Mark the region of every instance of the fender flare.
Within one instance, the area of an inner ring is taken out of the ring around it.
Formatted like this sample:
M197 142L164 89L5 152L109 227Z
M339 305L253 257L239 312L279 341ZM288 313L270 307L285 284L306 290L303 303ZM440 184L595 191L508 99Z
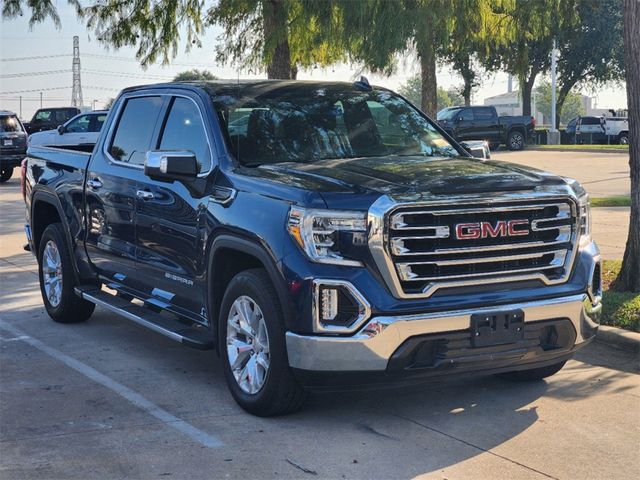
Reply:
M70 229L61 204L59 198L54 194L46 190L38 189L32 194L30 208L29 217L32 231L34 231L33 225L34 221L34 213L36 206L40 203L45 203L55 208L63 227L65 239L70 252L74 275L77 283L80 277L75 252L75 248L76 244L71 237ZM39 245L35 246L35 237L34 240L34 254L37 258L39 247ZM44 229L40 232L40 233L44 233Z
M217 251L223 248L235 250L252 256L258 260L266 271L270 278L275 289L281 304L284 316L283 323L285 327L291 324L291 320L293 317L293 309L288 292L285 279L284 278L276 265L276 260L268 251L265 247L254 241L241 236L226 233L218 236L213 240L208 250L207 267L207 283L206 305L211 327L217 337L217 330L218 312L213 307L214 297L213 299L215 272L213 270L213 263L216 257Z

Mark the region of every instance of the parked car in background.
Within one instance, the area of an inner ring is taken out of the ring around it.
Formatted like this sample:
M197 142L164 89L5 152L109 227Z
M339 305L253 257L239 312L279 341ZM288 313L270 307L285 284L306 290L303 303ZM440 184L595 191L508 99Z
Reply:
M11 178L14 168L19 165L26 155L27 143L27 135L23 126L15 113L10 111L0 111L0 183L6 182Z
M24 123L25 131L30 135L37 132L54 129L61 125L79 113L90 111L90 107L74 107L41 108L37 110L29 122Z
M579 144L606 143L606 133L604 117L600 116L579 116L577 122L575 132L575 142Z
M573 144L576 143L576 129L578 121L580 117L573 117L567 124L565 130L565 135L566 137L565 142Z
M56 129L49 130L35 133L30 136L28 142L28 146L48 146L77 149L78 150L91 151L99 138L100 132L109 111L91 111L93 112L80 114L74 117Z
M605 133L607 136L607 142L610 143L629 144L629 125L627 117L604 117L605 125Z
M486 140L493 150L500 145L505 145L511 150L521 150L526 144L528 140L534 133L535 119L530 116L499 116L494 106L475 106L461 107L457 106L446 108L438 112L437 119L441 127L454 138L459 141L476 140Z

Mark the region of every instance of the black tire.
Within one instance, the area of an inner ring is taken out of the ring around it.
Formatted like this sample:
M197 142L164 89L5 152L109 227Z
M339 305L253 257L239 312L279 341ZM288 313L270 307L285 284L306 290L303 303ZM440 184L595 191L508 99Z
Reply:
M509 149L513 151L518 151L523 149L525 145L525 137L523 133L519 130L512 130L508 135L506 144Z
M522 382L537 381L546 378L555 374L565 366L566 360L558 363L542 367L526 370L517 371L498 374L499 377L512 381Z
M243 409L252 414L263 417L288 414L300 409L306 398L306 392L298 385L289 367L285 339L285 334L282 322L282 309L275 289L266 271L262 269L252 269L238 273L229 283L224 295L220 311L218 335L219 348L225 377L228 387L234 399ZM262 388L255 394L246 393L239 385L235 378L230 365L227 349L227 318L235 300L242 296L247 296L254 300L261 310L268 334L269 352L269 367Z
M628 132L621 132L618 137L618 143L622 145L628 145L629 143L629 136Z
M3 183L8 181L12 176L13 172L13 168L3 168L0 173L0 183Z
M48 314L53 320L59 323L78 323L87 320L95 310L95 305L77 296L74 291L76 283L71 256L65 237L62 223L53 223L48 226L43 233L39 244L38 255L38 269L42 298ZM53 242L59 254L61 267L62 285L59 303L55 305L50 302L45 289L45 281L43 267L43 259L48 242Z

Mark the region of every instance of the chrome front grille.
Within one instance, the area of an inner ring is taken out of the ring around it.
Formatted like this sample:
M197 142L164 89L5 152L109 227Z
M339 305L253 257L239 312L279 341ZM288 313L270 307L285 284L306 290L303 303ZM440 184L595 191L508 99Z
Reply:
M384 226L385 254L392 278L391 283L401 297L430 296L437 288L537 279L547 283L559 283L567 279L576 248L577 222L575 202L568 198L563 199L506 202L487 205L472 204L421 206L402 206L388 210Z

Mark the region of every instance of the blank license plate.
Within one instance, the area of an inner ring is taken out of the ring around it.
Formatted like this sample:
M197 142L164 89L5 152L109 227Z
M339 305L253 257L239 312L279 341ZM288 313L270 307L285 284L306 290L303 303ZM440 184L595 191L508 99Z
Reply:
M522 339L524 334L524 311L519 310L500 311L471 315L471 327L472 345L475 347L480 347L504 344L514 343Z
M7 139L3 140L3 145L6 146L12 146L13 144L13 140L11 139Z

